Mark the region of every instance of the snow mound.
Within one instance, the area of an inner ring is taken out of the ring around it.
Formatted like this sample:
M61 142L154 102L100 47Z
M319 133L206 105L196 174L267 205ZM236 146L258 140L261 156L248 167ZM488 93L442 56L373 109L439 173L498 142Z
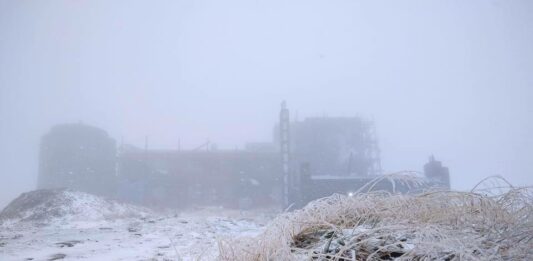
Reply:
M42 225L62 224L105 221L127 218L140 218L150 215L150 211L144 208L120 203L87 193L66 189L42 189L21 194L0 212L0 225L7 226L19 224Z

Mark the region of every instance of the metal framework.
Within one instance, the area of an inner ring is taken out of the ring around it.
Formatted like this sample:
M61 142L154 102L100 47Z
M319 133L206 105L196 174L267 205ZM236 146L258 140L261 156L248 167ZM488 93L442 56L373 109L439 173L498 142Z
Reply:
M289 193L290 183L289 185L290 177L290 129L289 131L290 124L289 111L287 108L286 103L284 100L281 105L280 118L280 146L282 161L283 187L283 199L284 207L289 207Z

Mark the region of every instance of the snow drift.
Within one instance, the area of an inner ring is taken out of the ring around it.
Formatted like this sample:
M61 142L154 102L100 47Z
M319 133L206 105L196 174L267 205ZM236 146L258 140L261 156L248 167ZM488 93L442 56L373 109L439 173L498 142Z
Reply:
M483 186L494 178L484 182L469 192L435 191L404 195L376 192L357 193L352 196L334 195L311 202L302 209L278 216L259 237L224 240L219 243L220 259L225 260L404 260L533 260L533 254L530 250L533 246L533 198L531 189L497 185L489 188ZM498 179L500 184L505 183L503 179Z
M77 191L66 189L42 189L21 194L0 212L0 223L2 226L21 225L40 225L63 224L70 224L95 221L114 220L113 219L143 217L149 215L150 211L144 208L120 203L97 196Z
M179 212L167 209L153 212L140 207L119 203L88 194L69 190L39 190L23 194L12 202L0 215L0 220L5 224L0 229L0 261L19 260L104 260L215 260L218 255L217 237L235 237L241 235L257 235L272 217L269 210L257 211L246 211L230 210L217 207L183 210Z

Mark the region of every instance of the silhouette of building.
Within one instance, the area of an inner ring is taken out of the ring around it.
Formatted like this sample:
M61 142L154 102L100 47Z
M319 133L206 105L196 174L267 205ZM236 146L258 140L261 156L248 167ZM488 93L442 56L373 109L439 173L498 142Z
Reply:
M119 157L119 172L118 197L124 200L155 206L170 207L182 207L194 205L213 205L231 207L238 207L240 201L249 201L259 206L274 205L279 204L282 182L277 178L280 172L279 153L267 151L229 150L130 150L121 150Z
M115 187L115 177L116 147L114 139L110 138L106 132L100 129L90 126L82 124L64 124L53 127L50 132L43 136L40 145L40 158L38 184L38 188L60 188L65 187L79 190L101 195L113 195Z
M381 175L380 156L373 122L357 117L326 117L308 118L301 121L291 121L287 105L283 102L280 114L280 121L275 127L273 142L247 143L245 150L219 150L206 143L193 150L149 150L146 142L144 149L122 144L117 152L115 141L103 130L82 124L65 124L54 127L42 137L38 188L50 188L67 187L101 195L109 195L123 200L151 206L172 207L184 207L198 205L214 205L232 207L266 206L299 207L312 200L336 193L348 194L354 192ZM450 187L449 170L432 157L424 167L427 186ZM394 192L407 192L409 187L383 179L375 184L373 188Z
M424 173L426 178L437 186L446 189L450 189L450 178L449 169L443 166L441 162L436 160L434 156L430 156L429 160L424 166Z

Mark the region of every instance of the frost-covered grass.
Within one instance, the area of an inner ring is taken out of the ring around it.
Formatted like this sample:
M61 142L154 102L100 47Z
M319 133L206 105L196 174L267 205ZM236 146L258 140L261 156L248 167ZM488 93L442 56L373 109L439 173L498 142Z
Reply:
M220 260L298 260L321 259L346 260L533 260L533 195L531 187L513 187L502 178L492 177L481 182L470 192L448 191L428 191L415 194L401 195L370 190L372 183L352 196L334 195L311 202L302 209L280 215L258 237L226 239L219 242ZM412 179L411 176L395 175L386 178L402 181Z

